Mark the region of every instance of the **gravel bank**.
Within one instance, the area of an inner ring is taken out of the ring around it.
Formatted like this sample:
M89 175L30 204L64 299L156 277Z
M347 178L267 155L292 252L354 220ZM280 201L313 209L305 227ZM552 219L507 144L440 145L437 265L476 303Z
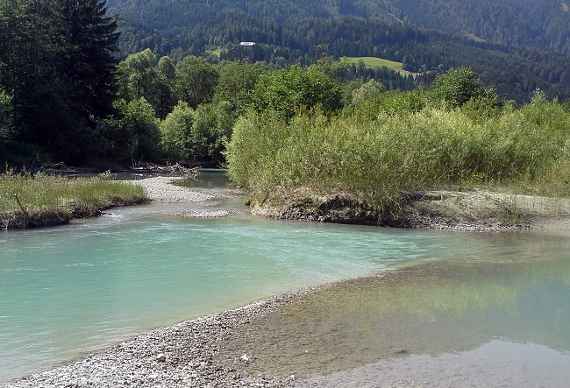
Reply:
M214 357L224 345L224 340L236 335L254 320L259 319L281 306L293 302L308 291L304 291L281 296L209 317L183 322L173 326L154 330L131 339L68 365L42 372L8 384L5 388L58 387L74 388L93 387L218 387L287 387L295 384L294 377L284 379L260 375L250 376L244 370L252 355L236 353L233 361L223 364Z
M172 182L181 178L163 177L153 177L134 182L143 187L149 199L154 201L170 203L189 202L201 202L220 198L216 193L204 191L197 191L174 185Z
M191 188L180 186L173 184L178 180L183 180L183 178L169 177L152 177L133 182L143 187L147 196L153 203L162 208L161 212L170 216L186 218L222 218L239 213L239 209L222 202L226 200L240 198L243 194L241 191L233 189L219 189Z

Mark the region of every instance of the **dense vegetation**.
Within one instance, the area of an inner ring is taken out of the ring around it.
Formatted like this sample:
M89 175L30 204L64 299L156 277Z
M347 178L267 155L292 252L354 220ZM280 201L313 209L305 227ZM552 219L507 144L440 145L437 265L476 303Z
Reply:
M496 87L500 95L527 102L537 88L544 90L548 96L569 97L570 75L567 65L570 52L570 6L557 0L531 1L502 0L498 1L461 0L341 0L276 1L256 0L243 1L225 0L210 1L194 0L177 0L166 2L155 0L114 0L109 3L121 15L123 36L121 46L122 52L134 52L147 48L177 58L186 54L207 55L216 60L245 58L281 65L296 63L307 65L325 56L337 57L372 56L403 62L407 71L427 73L434 72L440 73L454 67L469 65L477 71L485 83ZM256 41L256 47L239 47L239 41Z
M239 120L229 147L228 157L231 177L259 198L266 198L269 193L287 193L302 188L317 192L349 192L364 200L382 207L397 208L402 193L454 186L477 185L509 186L517 190L547 192L552 195L569 195L570 189L570 112L567 106L546 99L542 93L537 93L530 104L519 108L509 104L500 104L494 90L484 88L471 70L460 68L438 78L432 89L407 92L387 92L364 85L366 98L357 98L343 109L334 112L320 108L299 111L290 118L271 109L250 112Z
M406 165L407 160L378 160L367 152L389 155L371 144L400 140L400 156L404 146L421 153L430 147L424 136L441 145L446 137L462 145L460 135L479 133L483 160L498 160L500 151L506 154L504 162L466 162L476 151L465 148L440 150L448 161L477 164L478 168L459 167L447 173L448 184L481 176L484 181L514 178L514 169L533 178L542 174L532 169L539 165L546 169L548 163L521 164L522 141L535 142L538 150L557 157L559 149L539 148L549 141L561 145L563 129L551 130L524 112L537 112L564 126L568 120L561 105L550 98L570 95L570 81L564 55L497 46L431 31L420 31L405 23L393 23L395 13L383 6L369 8L370 2L342 1L304 2L287 14L288 2L219 2L215 8L212 2L176 1L158 4L152 1L110 2L123 15L123 39L119 40L117 19L108 16L104 0L13 0L0 5L0 46L0 162L25 163L48 160L93 164L103 167L132 164L141 161L182 161L214 166L224 166L226 146L231 141L230 156L233 171L245 166L234 178L247 187L266 186L264 179L279 179L266 185L304 184L314 178L325 184L327 179L288 170L295 178L259 169L263 179L249 173L242 159L265 131L282 131L261 141L263 147L254 153L256 165L276 151L274 163L293 163L293 159L281 162L279 140L298 152L299 163L306 165L304 142L311 138L318 156L313 159L334 177L339 171L326 170L331 166L347 166L342 152L362 147L360 159L382 161L384 166ZM539 87L545 89L532 104L518 109L503 96L513 96L522 101ZM447 182L443 178L421 177L420 170L408 179L427 185ZM336 143L323 151L316 146L330 144L324 134L330 132L352 144ZM150 47L118 59L120 46ZM492 138L513 148L484 150L484 143ZM474 70L460 67L445 77L435 76L448 68L470 62ZM260 42L255 47L238 47L235 43L245 39ZM427 172L442 173L437 167L426 163ZM335 154L335 163L318 158L331 157ZM527 125L539 132L522 131ZM396 180L379 174L378 179Z

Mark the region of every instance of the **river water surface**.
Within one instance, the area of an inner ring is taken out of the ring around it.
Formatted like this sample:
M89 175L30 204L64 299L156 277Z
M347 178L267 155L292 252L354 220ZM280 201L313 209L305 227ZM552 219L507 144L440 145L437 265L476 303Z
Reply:
M366 227L275 222L255 218L238 211L236 216L214 220L179 219L151 206L116 210L110 215L66 227L36 231L0 234L0 381L14 378L66 361L137 332L245 304L275 293L378 273L385 275L339 283L309 296L302 304L287 307L251 327L256 334L228 345L227 350L249 348L258 355L251 368L255 371L286 374L293 370L326 384L345 385L350 381L371 382L380 370L422 370L416 366L436 363L441 370L449 371L448 363L459 362L450 355L488 359L488 353L535 376L549 375L553 382L570 381L570 242L566 238L527 234L476 234L394 230ZM360 380L348 373L360 367Z

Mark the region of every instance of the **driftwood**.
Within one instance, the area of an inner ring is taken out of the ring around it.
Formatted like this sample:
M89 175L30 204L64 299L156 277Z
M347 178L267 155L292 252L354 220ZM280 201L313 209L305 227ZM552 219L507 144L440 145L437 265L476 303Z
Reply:
M162 166L163 165L147 164L141 165L131 168L135 171L143 173L180 176L191 179L196 179L199 174L199 167L189 168L184 166L178 163L170 165Z

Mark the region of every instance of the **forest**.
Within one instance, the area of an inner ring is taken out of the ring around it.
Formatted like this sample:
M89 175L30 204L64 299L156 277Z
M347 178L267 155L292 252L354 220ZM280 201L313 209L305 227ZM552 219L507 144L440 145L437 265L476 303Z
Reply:
M408 70L415 72L440 73L459 66L471 66L480 74L484 83L495 86L500 94L521 102L527 102L538 87L550 96L568 97L570 86L570 74L567 67L570 37L570 15L558 1L550 0L537 2L505 0L497 1L416 0L396 1L345 0L341 1L281 1L177 0L166 3L159 1L112 0L109 6L120 15L122 36L120 46L123 53L137 52L149 47L159 54L177 57L189 54L210 56L214 59L233 59L245 56L279 65L300 63L307 65L325 56L375 56L403 62ZM256 49L244 50L238 46L240 41L257 41Z
M465 56L467 51L453 48L454 43L442 34L436 36L405 27L392 25L385 29L376 28L382 21L347 18L305 20L287 28L267 25L254 38L272 39L284 49L280 51L270 45L259 44L251 48L226 48L200 56L191 54L193 50L148 48L122 56L120 47L130 35L110 13L104 1L15 1L0 9L0 34L9 38L0 41L0 160L14 164L36 164L48 161L111 167L146 161L160 162L183 161L191 165L227 166L227 146L232 144L232 133L249 117L273 115L288 122L294 117L321 116L328 120L338 120L352 112L373 122L386 111L403 115L424 113L429 108L441 108L442 100L435 91L443 73L455 71L429 61L436 57L417 53L416 47L424 47L426 51L445 53L448 60L456 53ZM453 67L470 73L452 79L459 85L456 93L465 94L461 85L476 82L481 91L474 102L467 104L472 108L504 112L520 109L518 102L541 96L546 101L564 98L569 91L563 74L558 78L547 71L566 71L566 67L548 67L558 56L540 57L525 49L517 49L518 55L503 52L495 57L503 66L489 60L487 45L471 46L473 63L467 68L459 58ZM357 58L365 55L396 59L404 54L403 71L369 65ZM210 26L231 31L230 42L244 38L240 28L256 28L255 24L228 23ZM544 76L559 82L547 83L534 74L536 69L520 58L526 55L533 59ZM490 83L490 67L496 72L510 72L500 82ZM330 42L329 46L308 44L318 40ZM201 29L203 40L212 35ZM352 57L349 62L341 60L340 56ZM520 98L514 98L506 89L516 93ZM164 14L157 13L158 21Z

